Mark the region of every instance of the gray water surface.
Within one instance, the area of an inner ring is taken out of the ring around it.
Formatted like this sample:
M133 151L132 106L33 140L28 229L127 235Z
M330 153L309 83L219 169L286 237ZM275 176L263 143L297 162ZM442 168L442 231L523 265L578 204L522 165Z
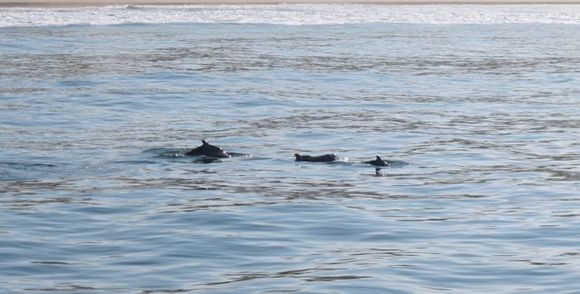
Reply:
M580 31L577 25L535 24L469 25L378 24L303 26L232 24L133 25L0 28L0 293L547 293L576 293L580 287L580 114ZM198 144L202 137L228 151L249 154L206 165L181 155ZM329 164L293 162L295 152L307 154L335 153L349 161ZM376 176L373 167L359 163L377 155L402 162Z

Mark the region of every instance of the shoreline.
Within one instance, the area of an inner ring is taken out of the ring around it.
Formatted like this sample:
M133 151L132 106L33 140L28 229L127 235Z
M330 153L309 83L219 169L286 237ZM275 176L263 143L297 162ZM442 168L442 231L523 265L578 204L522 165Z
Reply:
M387 5L543 5L548 5L552 4L563 5L571 5L580 4L580 0L348 0L344 1L336 0L15 0L0 0L0 8L13 7L72 7L95 6L122 5L245 5L262 5L285 4L364 4Z

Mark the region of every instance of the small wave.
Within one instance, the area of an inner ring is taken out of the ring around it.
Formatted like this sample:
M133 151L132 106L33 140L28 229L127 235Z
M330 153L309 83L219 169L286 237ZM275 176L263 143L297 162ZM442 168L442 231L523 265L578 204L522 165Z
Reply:
M125 8L129 10L137 10L146 9L145 7L136 5L127 5Z
M227 153L233 157L237 157L250 158L253 156L251 154L235 152L229 152Z
M132 165L151 164L155 164L157 163L156 161L144 160L122 160L120 161L114 161L109 163L114 164Z
M0 166L4 166L14 168L26 169L31 168L52 168L57 166L53 164L37 163L17 162L0 162Z
M190 149L182 148L152 148L142 151L145 153L149 153L154 154L158 157L163 158L181 158L185 157L185 153Z
M7 181L27 179L42 177L48 177L54 172L57 165L45 163L23 162L0 162L0 181Z
M392 167L403 167L409 165L409 163L404 161L396 160L389 160L389 166Z

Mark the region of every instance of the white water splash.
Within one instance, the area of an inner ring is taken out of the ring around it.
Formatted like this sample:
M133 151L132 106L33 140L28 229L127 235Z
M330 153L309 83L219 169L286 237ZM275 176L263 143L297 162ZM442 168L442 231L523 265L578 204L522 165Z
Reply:
M63 8L0 8L0 27L22 26L105 25L136 23L148 24L167 23L223 23L256 24L312 25L372 23L408 23L431 24L488 24L521 23L570 24L580 24L580 5L376 5L354 4L280 4L278 5L204 5L156 6L140 5Z

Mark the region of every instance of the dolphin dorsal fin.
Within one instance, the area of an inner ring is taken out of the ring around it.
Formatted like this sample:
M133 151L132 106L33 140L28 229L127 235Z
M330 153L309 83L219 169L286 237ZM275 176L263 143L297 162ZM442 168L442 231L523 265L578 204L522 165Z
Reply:
M377 155L376 158L377 160L382 161L381 157Z
M203 145L207 145L209 143L204 139L201 140Z

